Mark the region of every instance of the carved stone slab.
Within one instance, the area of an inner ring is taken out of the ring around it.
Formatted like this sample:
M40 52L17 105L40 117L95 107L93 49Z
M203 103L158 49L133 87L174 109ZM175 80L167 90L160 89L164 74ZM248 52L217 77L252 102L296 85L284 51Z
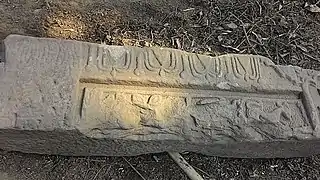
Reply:
M5 40L4 62L0 63L0 149L37 153L72 155L96 155L117 156L169 151L192 151L210 155L234 157L257 157L261 158L306 156L320 153L320 72L289 66L277 66L270 59L260 56L231 54L215 57L204 56L167 48L146 48L111 46L74 41L10 35Z

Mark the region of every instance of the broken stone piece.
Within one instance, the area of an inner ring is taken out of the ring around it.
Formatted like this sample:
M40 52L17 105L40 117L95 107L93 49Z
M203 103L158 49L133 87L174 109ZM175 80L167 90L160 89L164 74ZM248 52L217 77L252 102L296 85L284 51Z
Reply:
M215 57L194 54L168 48L147 48L111 46L74 41L11 35L4 40L4 61L0 63L0 149L32 153L82 156L93 155L112 156L135 155L168 151L191 151L209 155L232 157L244 157L261 158L306 156L320 153L319 127L320 105L320 72L292 66L277 66L269 59L261 56L229 54Z
M232 23L225 24L224 26L229 29L237 29L238 27L235 23L231 22Z

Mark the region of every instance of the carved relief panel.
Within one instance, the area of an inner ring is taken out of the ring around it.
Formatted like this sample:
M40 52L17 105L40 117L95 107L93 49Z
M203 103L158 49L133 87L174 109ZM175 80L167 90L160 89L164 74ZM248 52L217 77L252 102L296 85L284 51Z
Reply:
M245 139L266 140L274 138L289 137L298 138L302 136L309 136L313 133L301 100L294 96L286 97L271 96L267 97L250 97L250 94L233 94L229 95L212 93L208 91L190 92L171 92L167 89L161 89L161 93L144 89L140 90L131 89L130 87L121 87L126 90L121 91L107 88L86 88L86 90L81 111L82 115L82 127L86 127L92 131L86 132L92 136L111 136L119 138L147 138L141 136L154 136L166 134L166 136L177 138L186 138L190 140L193 138L205 138L217 141L229 140L240 141ZM235 137L240 139L231 139Z

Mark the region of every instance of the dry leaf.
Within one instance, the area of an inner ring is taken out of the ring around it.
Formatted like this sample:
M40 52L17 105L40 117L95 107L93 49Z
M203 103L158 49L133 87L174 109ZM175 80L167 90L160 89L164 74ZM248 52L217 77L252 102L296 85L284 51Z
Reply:
M316 5L310 5L309 10L311 12L319 13L320 11L320 7L319 7Z
M287 28L288 22L287 22L285 17L283 16L282 16L280 21L279 24L279 25L284 27Z
M320 7L319 7L315 4L308 5L310 4L306 3L305 6L306 9L311 12L315 13L319 13L320 11Z
M217 38L219 42L222 42L224 39L225 38L221 35L220 34Z
M238 27L235 23L231 22L232 23L226 24L224 26L225 28L230 29L237 29Z

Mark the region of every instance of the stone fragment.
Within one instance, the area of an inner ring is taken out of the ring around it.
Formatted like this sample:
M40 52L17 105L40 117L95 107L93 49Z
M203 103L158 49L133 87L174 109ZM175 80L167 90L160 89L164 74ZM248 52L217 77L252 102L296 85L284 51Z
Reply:
M276 66L270 59L260 56L231 54L213 57L189 53L178 50L163 48L147 48L111 46L74 41L11 35L4 40L4 60L0 65L0 149L34 153L70 155L76 156L91 155L115 156L134 155L167 151L191 151L211 155L230 157L244 157L261 158L306 156L320 153L319 127L320 105L320 72L292 66Z
M224 28L231 29L236 29L239 27L234 23L233 22L223 25L226 27Z

